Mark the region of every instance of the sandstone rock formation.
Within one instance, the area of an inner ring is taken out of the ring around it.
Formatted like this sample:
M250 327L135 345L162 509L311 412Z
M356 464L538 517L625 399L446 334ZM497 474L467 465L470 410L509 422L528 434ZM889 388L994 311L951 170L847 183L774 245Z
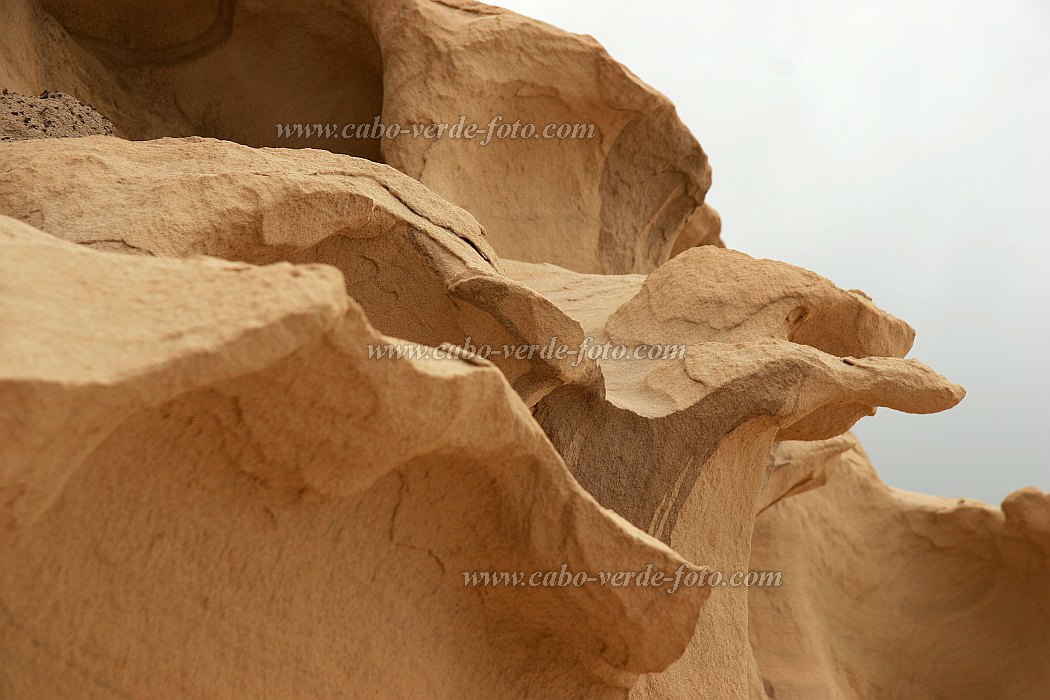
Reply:
M749 589L750 634L758 665L779 700L822 698L1042 698L1050 685L1050 634L1050 496L1029 487L1009 495L1000 509L975 501L924 496L882 485L854 437L845 435L834 443L781 443L774 452L779 469L822 474L823 486L776 504L756 519L750 566L762 570L782 570L789 586Z
M605 385L572 384L555 390L539 404L534 414L581 484L601 502L689 557L702 553L716 571L739 571L748 569L752 523L763 500L775 500L763 490L779 486L786 494L796 486L768 478L765 466L776 440L818 440L838 435L880 405L917 413L945 410L962 398L962 390L915 361L898 359L909 351L914 333L907 325L876 308L863 294L841 290L810 272L772 261L759 261L742 254L709 246L684 252L646 278L580 275L546 265L516 264L510 272L542 292L578 320L598 344L608 341L629 349L679 342L687 348L683 358L649 360L625 359L599 362ZM688 697L692 687L705 687L712 697L741 697L748 691L742 664L749 654L746 588L724 591L709 602L694 640L680 661L663 674L644 679L635 697Z
M56 138L103 134L111 136L114 132L111 122L90 107L65 94L45 91L38 97L19 95L4 89L0 96L0 142L27 139Z
M304 5L275 0L189 0L159 5L111 0L88 7L64 0L11 0L0 6L0 86L27 94L60 89L102 110L121 137L42 129L44 138L0 143L0 492L0 698L713 698L1042 698L1048 685L1050 497L1031 488L1015 493L999 508L898 492L880 483L849 428L881 406L919 414L949 409L964 390L908 355L915 332L859 291L840 289L813 272L723 248L719 214L703 201L711 179L706 157L667 101L610 58L597 43L493 7L459 0L332 0ZM594 124L593 139L278 139L277 123L487 123L499 114L508 122ZM775 588L612 584L598 574L745 571L781 572ZM566 572L596 577L570 585L470 585L470 572Z
M498 369L482 360L369 361L367 345L385 342L345 293L340 273L328 266L255 266L204 259L138 258L73 246L5 217L0 220L0 320L5 331L0 417L8 437L0 448L0 490L4 507L0 567L0 688L5 698L86 697L501 697L510 692L547 697L618 697L639 674L664 668L689 640L707 590L697 587L673 596L655 588L465 588L463 570L638 570L648 564L670 573L684 562L679 555L601 507L576 483Z
M597 42L470 0L327 0L305 4L278 0L193 0L164 4L109 0L87 6L66 0L8 0L0 9L0 83L23 93L59 88L85 101L113 119L118 135L135 139L196 135L226 139L254 146L314 147L389 163L476 215L501 257L552 262L584 272L649 272L666 259L681 232L691 241L697 233L683 227L711 185L707 157L666 100L609 57ZM406 134L393 139L345 138L343 127L373 122L377 116L383 125L474 123L486 130L494 118L534 125L594 125L592 138L519 138L431 139ZM278 124L335 125L320 137L278 139Z
M382 332L433 346L473 339L500 347L556 337L575 345L582 341L580 327L541 296L506 277L481 228L470 215L388 166L316 150L257 149L201 138L135 143L109 137L11 145L4 156L5 168L0 174L0 213L18 218L62 238L96 248L139 254L177 256L208 255L257 264L285 260L297 263L329 263L343 272L348 291ZM593 370L593 363L575 363L570 359L492 356L530 406L554 386L577 380Z

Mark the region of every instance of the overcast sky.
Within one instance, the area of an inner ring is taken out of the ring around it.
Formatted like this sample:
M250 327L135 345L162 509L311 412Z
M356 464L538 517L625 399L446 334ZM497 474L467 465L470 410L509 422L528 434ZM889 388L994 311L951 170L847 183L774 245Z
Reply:
M726 245L759 257L777 258L816 271L843 287L864 289L883 308L909 322L919 332L912 354L967 388L968 396L956 409L931 416L904 415L884 409L855 428L885 481L904 489L998 503L1007 493L1029 484L1050 491L1050 465L1043 439L1050 430L1050 230L1050 4L1042 1L865 3L819 2L684 2L495 0L498 4L574 32L591 34L636 74L670 98L711 159L714 183L707 200L722 214Z

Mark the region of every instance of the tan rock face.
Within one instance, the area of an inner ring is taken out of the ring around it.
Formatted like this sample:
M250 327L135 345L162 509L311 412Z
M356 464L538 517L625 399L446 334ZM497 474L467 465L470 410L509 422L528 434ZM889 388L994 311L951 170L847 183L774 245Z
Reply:
M574 384L556 389L536 407L535 416L580 482L601 502L689 557L700 557L718 571L747 571L755 510L795 489L796 481L767 473L770 449L781 438L818 440L839 434L880 405L921 414L946 409L961 400L964 391L914 360L898 359L909 350L913 334L909 326L878 309L864 295L840 290L818 276L787 265L709 246L685 251L645 279L631 275L618 281L526 264L509 267L512 275L535 287L597 335L595 342L631 349L677 343L685 354L675 359L600 361L605 384ZM709 602L695 638L681 660L660 676L648 677L636 690L636 697L688 697L689 688L706 687L713 697L738 697L747 691L746 662L749 655L746 588L722 591ZM828 351L794 341L813 338Z
M114 131L111 123L102 115L68 95L44 91L39 97L19 95L4 89L0 95L0 142L28 139L57 138L96 135L112 135Z
M685 562L677 554L599 506L576 483L497 368L483 361L368 360L367 345L385 342L345 293L339 273L329 266L254 266L216 261L133 257L75 247L7 218L0 220L2 325L18 342L4 345L0 486L4 507L0 686L4 697L339 697L346 695L397 697L498 697L513 692L561 697L618 697L637 675L667 666L689 639L707 590L698 588L671 596L655 588L558 588L468 587L463 571L641 570L647 563L668 574Z
M831 449L823 443L791 443L778 468L824 472L825 486L778 503L757 518L751 553L752 568L783 570L788 586L750 589L750 635L759 667L779 699L810 698L1042 698L1050 684L1050 638L1046 633L1050 619L1050 498L1030 487L1007 496L1000 509L978 502L918 495L882 485L857 441L849 435Z
M672 258L688 248L705 245L716 245L720 247L725 247L720 235L721 231L721 217L713 208L706 204L695 210L681 230L670 252Z
M703 200L711 179L706 157L665 100L616 63L594 42L489 6L464 2L332 0L304 5L275 0L73 3L62 0L11 0L0 5L0 84L26 93L62 88L112 117L118 135L0 142L0 627L0 697L515 698L1042 698L1046 678L1050 501L1034 488L1016 492L1000 508L901 493L881 484L848 429L881 406L918 414L946 410L962 399L964 390L908 355L915 332L862 294L790 265L724 249L719 215ZM593 139L276 138L277 123L480 124L504 121L594 125ZM642 584L613 574L744 573L750 569L782 575L779 587ZM550 585L562 571L591 580Z
M507 278L477 222L468 213L436 196L420 184L390 167L315 150L255 149L207 139L163 140L138 144L109 137L11 145L2 158L6 166L0 177L0 213L24 220L62 238L98 249L140 254L175 256L208 255L257 264L284 260L299 263L328 263L343 272L347 289L382 332L434 346L444 343L462 344L469 338L498 347L522 345L539 338L555 338L577 345L583 340L579 326L541 296ZM530 359L492 355L529 405L554 387L594 372L592 362L575 365L570 358L544 360L536 354Z
M60 87L109 115L121 136L134 139L196 135L222 138L253 146L313 147L389 163L476 215L501 257L549 262L586 272L649 272L666 259L711 184L706 155L676 115L671 103L618 64L595 41L480 3L409 0L327 0L305 4L280 0L191 0L162 6L135 0L107 0L90 7L62 0L10 0L0 11L0 37L11 46L0 55L0 82L22 91ZM472 138L428 138L411 134L411 127L462 123L489 132ZM356 138L357 126L376 121L388 127L397 124L409 131L395 138ZM278 124L327 127L302 137L279 138ZM536 127L532 138L498 136L515 123ZM710 207L691 222L686 238L693 242L696 227L709 232ZM544 138L566 125L578 138Z

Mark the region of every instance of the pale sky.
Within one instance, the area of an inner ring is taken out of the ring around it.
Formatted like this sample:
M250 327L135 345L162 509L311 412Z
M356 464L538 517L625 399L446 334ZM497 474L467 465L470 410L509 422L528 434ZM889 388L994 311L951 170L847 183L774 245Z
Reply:
M951 411L929 416L907 415L884 409L855 428L885 482L901 488L953 497L977 498L998 504L1007 493L1029 484L1050 491L1050 464L1042 439L1050 429L1050 237L1050 4L1043 1L860 3L806 1L767 3L743 1L683 2L497 0L498 4L568 30L593 35L624 65L670 98L711 159L714 183L707 200L722 214L726 245L759 257L777 258L818 272L844 288L861 288L886 310L908 321L919 333L911 354L967 388L967 398Z

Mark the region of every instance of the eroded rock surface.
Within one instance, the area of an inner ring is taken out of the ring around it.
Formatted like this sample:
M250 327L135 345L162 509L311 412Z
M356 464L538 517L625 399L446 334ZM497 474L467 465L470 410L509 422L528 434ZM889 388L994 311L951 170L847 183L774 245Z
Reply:
M555 338L577 345L582 341L581 328L546 299L506 276L476 219L391 167L319 150L257 149L201 138L130 142L112 137L11 144L0 156L0 213L18 218L67 240L99 249L136 254L175 256L207 255L258 264L280 261L332 264L343 273L348 291L382 332L432 346L484 342L499 348ZM500 354L491 356L530 406L551 389L594 373L593 363L537 356L523 359Z
M38 96L28 96L12 93L5 89L0 96L0 142L5 142L26 139L57 138L96 135L111 135L115 132L110 121L90 107L81 103L71 96L60 93L53 93L46 90Z
M997 508L976 501L928 496L893 489L880 482L859 443L850 435L834 443L783 443L778 469L815 474L827 484L769 507L756 521L750 567L761 570L781 570L789 586L750 589L750 636L760 670L775 690L777 700L824 698L955 698L975 700L992 697L1038 700L1050 685L1050 636L1050 496L1031 488L1014 492Z
M345 292L340 273L329 266L251 266L208 259L138 258L74 246L4 217L0 221L0 325L4 330L0 416L7 437L0 449L0 549L0 690L5 698L84 697L476 697L621 697L637 675L666 667L689 639L707 591L699 587L673 597L656 588L532 588L464 586L463 571L639 570L649 563L668 573L685 563L679 555L598 505L580 488L497 368L483 361L369 360L367 345L384 341Z
M632 349L673 344L685 350L671 359L599 360L603 381L592 385L578 383L556 389L538 405L534 414L579 480L600 502L690 557L703 552L716 571L747 571L753 514L773 498L764 491L777 488L767 469L770 451L777 440L819 440L839 435L880 405L921 414L950 408L962 398L963 390L916 361L903 359L914 337L910 327L877 308L864 294L841 290L819 276L792 266L710 246L684 251L646 278L579 275L547 265L511 264L508 270L576 318L597 343ZM636 690L636 697L688 697L690 687L705 687L712 697L739 697L747 691L746 663L749 655L746 589L729 589L712 598L685 656L664 674L646 678Z
M725 698L1043 698L1046 685L1050 500L1035 489L1017 491L998 508L898 492L880 483L848 429L879 407L926 414L955 406L964 390L908 355L915 332L859 291L840 289L813 272L723 248L720 215L704 201L711 180L707 157L666 100L609 57L596 42L479 2L409 0L184 0L168 3L9 0L0 5L0 86L26 93L62 89L112 117L118 137L91 135L95 122L38 128L47 139L0 143L0 625L0 697L64 697ZM346 123L500 125L500 121L594 127L590 138L344 138ZM698 570L778 571L784 582L771 588L610 585L599 574ZM578 585L466 585L465 572L539 574L561 570L595 577ZM277 126L335 126L304 138L280 138ZM488 347L485 360L459 346Z
M134 139L197 135L231 140L252 146L314 147L389 163L476 215L500 256L555 263L585 272L649 272L667 258L681 235L692 246L696 226L711 217L709 207L687 231L686 222L702 205L711 180L706 155L665 98L613 60L597 42L501 9L470 1L382 0L327 0L305 4L283 0L189 0L161 5L108 0L87 7L65 0L8 0L0 10L0 83L23 92L57 88L77 96L113 119L119 135ZM536 127L533 138L427 138L410 133L410 125L456 124L462 121L486 132L518 122ZM400 125L409 132L390 138L357 138L347 125L373 124L376 119L385 126ZM322 126L306 136L280 138L278 125ZM578 138L542 138L549 125L577 127Z

